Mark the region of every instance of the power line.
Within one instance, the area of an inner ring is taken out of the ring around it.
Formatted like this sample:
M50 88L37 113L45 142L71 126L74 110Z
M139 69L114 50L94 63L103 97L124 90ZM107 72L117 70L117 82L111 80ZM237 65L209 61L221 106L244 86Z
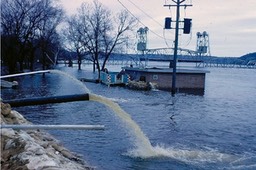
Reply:
M163 31L163 36L162 36L155 32L149 29L150 33L151 32L158 37L164 40L165 43L168 48L172 48L173 44L172 45L168 45L170 44L166 41L170 41L173 42L173 40L171 39L166 38L166 33L164 28ZM130 0L126 0L128 1L134 6L138 9L145 15L155 22L156 23L162 28L163 28L163 25L156 20L142 9L132 1ZM135 18L137 19L139 23L140 23L145 27L147 26L137 17L119 0L118 1L123 7L124 8ZM190 36L188 41L183 44L183 46L187 47L189 43L190 44L192 37L192 33L190 33ZM172 12L170 7L169 9L170 10L170 14L172 17ZM186 12L186 9L185 10Z
M147 27L143 22L130 11L120 0L117 0L123 7L124 8L135 18L137 19L139 23L140 23L145 27ZM166 40L166 38L149 29L150 33L151 32L160 38L164 40ZM161 27L163 26L159 23L161 26ZM150 15L145 14L148 16ZM144 12L143 12L144 14L146 13ZM132 4L134 4L133 2ZM152 17L151 18L152 20Z
M148 14L137 5L133 2L131 0L127 0L132 4L144 14L151 19L156 23L162 28L163 28L163 25L156 20L151 16Z

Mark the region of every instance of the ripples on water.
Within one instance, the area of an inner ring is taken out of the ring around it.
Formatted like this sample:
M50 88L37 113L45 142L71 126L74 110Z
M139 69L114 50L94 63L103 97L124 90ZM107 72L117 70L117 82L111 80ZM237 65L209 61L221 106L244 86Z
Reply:
M136 140L127 127L108 107L97 102L90 101L55 104L17 108L26 118L35 123L42 124L102 124L106 126L106 131L50 131L71 150L80 154L93 165L101 169L256 169L256 163L256 87L255 70L231 69L210 69L211 73L206 75L206 89L204 97L185 94L179 94L173 99L168 92L158 91L150 91L146 92L130 90L118 87L108 87L100 84L84 83L91 92L104 96L119 104L123 110L127 112L140 127L149 139L155 152L160 154L158 156L149 158L142 158L136 151L134 144ZM46 74L45 79L40 75L28 76L18 79L21 87L15 90L1 90L1 98L21 98L58 95L77 94L84 93L85 90L71 79L57 74ZM89 71L78 71L74 68L60 68L78 78L93 76Z

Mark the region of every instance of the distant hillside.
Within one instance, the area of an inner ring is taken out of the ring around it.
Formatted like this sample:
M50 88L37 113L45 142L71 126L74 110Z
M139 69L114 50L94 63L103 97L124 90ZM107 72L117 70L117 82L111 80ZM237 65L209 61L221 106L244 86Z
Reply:
M240 57L239 59L247 61L256 61L256 52L252 53L250 53Z

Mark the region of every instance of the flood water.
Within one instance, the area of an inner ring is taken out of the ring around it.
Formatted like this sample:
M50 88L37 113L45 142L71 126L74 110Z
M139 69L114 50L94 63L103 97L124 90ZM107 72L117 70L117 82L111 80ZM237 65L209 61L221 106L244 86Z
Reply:
M14 108L35 124L90 124L105 125L106 129L102 131L83 131L53 130L49 131L69 149L78 154L90 164L97 169L111 170L115 169L134 170L144 170L195 169L256 169L256 69L206 68L211 72L206 77L205 95L178 94L173 98L169 92L156 90L148 91L136 91L127 89L123 87L108 87L104 85L85 82L81 84L67 76L61 74L47 73L44 77L40 75L27 76L16 78L20 86L16 89L1 89L1 99L16 99L45 96L54 96L86 93L88 92L103 96L116 103L136 122L150 142L154 150L159 155L149 156L137 150L138 141L134 132L110 107L96 101L84 101L67 103L20 107ZM57 68L77 78L91 78L95 76L91 71L91 65L85 65L80 72L75 68L61 66ZM110 66L109 70L120 70L120 66Z

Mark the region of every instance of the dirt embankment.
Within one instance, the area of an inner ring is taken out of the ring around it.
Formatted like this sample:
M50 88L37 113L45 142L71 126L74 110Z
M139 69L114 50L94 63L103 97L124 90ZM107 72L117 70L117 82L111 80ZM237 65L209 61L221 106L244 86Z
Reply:
M62 146L57 140L47 133L43 131L39 130L14 130L10 128L1 128L1 169L4 170L43 170L89 170L94 169L88 165L76 155L72 153ZM11 109L10 104L5 104L1 102L1 124L31 124L19 113Z

